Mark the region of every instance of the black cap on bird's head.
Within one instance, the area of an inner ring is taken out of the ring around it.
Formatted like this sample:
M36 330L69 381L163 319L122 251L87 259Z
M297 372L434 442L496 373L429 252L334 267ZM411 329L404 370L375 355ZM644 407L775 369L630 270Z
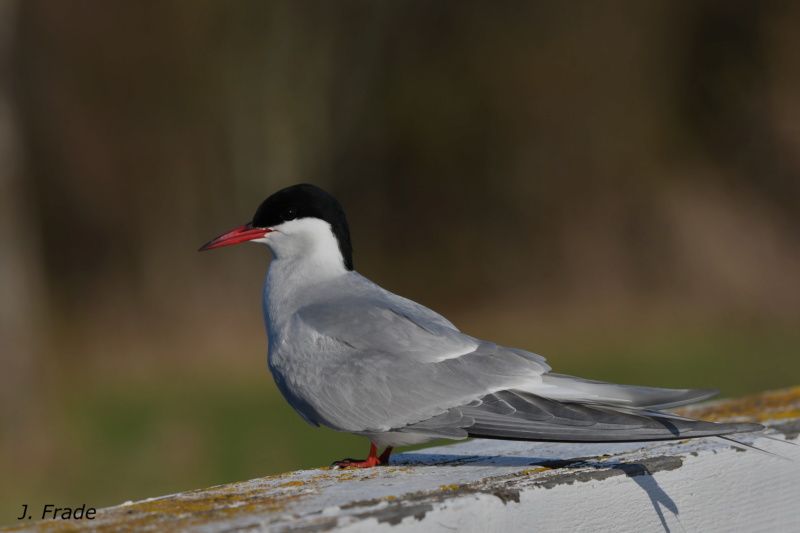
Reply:
M331 195L317 186L309 184L297 184L283 189L273 194L261 203L256 212L252 221L205 244L198 251L203 251L223 246L261 239L273 231L279 231L282 224L295 220L310 218L320 219L328 224L338 244L346 269L353 271L352 248L346 216L339 202Z

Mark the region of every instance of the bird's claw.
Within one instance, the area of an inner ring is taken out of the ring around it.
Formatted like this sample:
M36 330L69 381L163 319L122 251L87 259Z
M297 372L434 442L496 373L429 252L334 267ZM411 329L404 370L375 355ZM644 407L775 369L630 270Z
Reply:
M359 460L350 458L346 458L338 461L334 461L331 465L331 467L338 468L342 468L346 467L349 463L360 462Z
M370 468L375 466L381 464L381 463L377 458L371 457L369 459L363 460L348 458L332 463L331 467L337 469L356 468Z

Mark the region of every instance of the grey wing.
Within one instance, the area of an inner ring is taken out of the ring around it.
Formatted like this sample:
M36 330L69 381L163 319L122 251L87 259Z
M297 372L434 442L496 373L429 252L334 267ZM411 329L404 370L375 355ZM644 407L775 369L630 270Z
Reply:
M525 351L505 348L467 336L444 321L431 320L413 313L413 308L388 300L359 296L337 300L336 304L325 303L306 306L295 313L293 320L293 337L297 342L294 349L302 351L303 369L297 365L285 374L291 378L286 387L305 405L303 417L336 429L351 432L384 432L433 418L455 407L467 404L494 392L517 387L534 387L549 368L542 357Z
M710 389L664 389L613 384L548 373L550 369L541 356L512 348L506 348L462 334L433 311L388 293L389 298L356 297L337 299L337 304L316 304L301 309L295 316L298 335L305 332L306 361L313 361L304 372L294 368L292 390L304 405L303 418L340 430L358 433L407 432L441 439L475 437L531 440L597 442L672 439L760 430L758 424L721 424L678 419L656 410L699 401L717 393Z
M565 402L519 391L500 391L460 407L450 409L437 417L403 428L398 431L424 435L434 438L459 439L469 437L535 441L578 442L619 442L667 440L719 435L763 430L763 425L747 423L715 423L682 418L649 409L570 401Z

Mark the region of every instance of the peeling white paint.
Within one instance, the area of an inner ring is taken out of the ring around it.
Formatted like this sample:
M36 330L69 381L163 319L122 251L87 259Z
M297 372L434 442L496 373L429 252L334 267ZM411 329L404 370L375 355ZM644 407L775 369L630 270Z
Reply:
M393 456L391 465L364 470L307 470L184 493L101 510L91 524L44 522L29 525L29 531L97 529L151 531L171 530L213 532L245 530L279 532L300 529L305 531L394 532L577 531L653 532L712 531L800 531L800 446L785 442L787 437L797 444L800 419L785 415L798 411L788 409L768 422L767 435L741 435L740 441L793 460L786 460L749 449L741 452L722 439L702 439L680 442L601 444L559 444L477 440Z

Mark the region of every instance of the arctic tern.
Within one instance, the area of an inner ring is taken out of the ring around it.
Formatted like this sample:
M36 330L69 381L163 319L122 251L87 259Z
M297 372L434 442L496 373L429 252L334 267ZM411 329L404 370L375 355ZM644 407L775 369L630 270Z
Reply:
M553 373L543 357L524 350L502 346L461 333L450 321L422 305L383 289L354 270L349 229L342 207L335 198L315 185L300 184L275 192L258 207L252 221L205 244L200 251L248 241L266 244L272 252L263 291L263 310L268 336L268 365L280 392L307 423L367 437L372 442L367 460L345 459L338 466L369 467L387 463L393 447L443 439L487 438L532 441L593 442L659 441L758 431L764 427L754 423L714 423L683 418L661 410L710 398L719 392L712 389L667 389L613 384ZM379 457L378 447L387 447Z

